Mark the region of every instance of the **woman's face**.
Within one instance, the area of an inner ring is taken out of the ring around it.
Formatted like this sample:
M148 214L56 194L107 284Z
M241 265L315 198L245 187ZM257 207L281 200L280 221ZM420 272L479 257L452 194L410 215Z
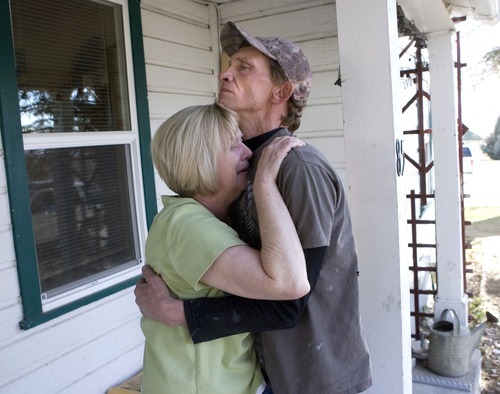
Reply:
M223 151L218 161L218 167L219 183L221 191L225 194L233 201L246 189L247 183L247 177L249 165L248 161L252 155L251 151L242 141L242 134L240 130L238 131L236 140L232 142L230 149Z

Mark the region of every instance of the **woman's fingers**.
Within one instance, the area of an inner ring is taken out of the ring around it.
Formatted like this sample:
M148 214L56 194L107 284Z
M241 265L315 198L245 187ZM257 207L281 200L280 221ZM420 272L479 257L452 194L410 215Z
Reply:
M288 136L282 136L276 138L264 149L258 165L257 176L268 176L274 179L276 179L280 166L286 156L292 148L306 145L303 141L296 137Z

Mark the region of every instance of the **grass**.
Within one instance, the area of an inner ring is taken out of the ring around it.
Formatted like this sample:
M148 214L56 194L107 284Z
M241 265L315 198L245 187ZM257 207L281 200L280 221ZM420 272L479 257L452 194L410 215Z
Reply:
M466 220L473 222L483 221L484 220L496 218L500 218L500 206L496 207L473 207L465 208L465 216ZM496 229L500 231L500 227Z
M464 215L466 220L472 223L465 228L466 241L470 243L470 247L467 251L467 260L473 268L472 272L467 277L467 287L471 292L472 296L469 300L469 306L470 324L474 326L485 321L487 310L498 318L500 313L500 268L499 259L500 229L500 207L470 207L465 209ZM500 335L500 325L496 324L486 327L482 337L480 347L482 354L482 360L481 385L483 394L500 393L500 382L499 378L500 364L500 353L496 344Z
M500 235L500 207L471 207L465 209L464 215L466 220L471 222L471 226L466 226L465 230L466 234L466 240L471 241L476 238L480 238Z

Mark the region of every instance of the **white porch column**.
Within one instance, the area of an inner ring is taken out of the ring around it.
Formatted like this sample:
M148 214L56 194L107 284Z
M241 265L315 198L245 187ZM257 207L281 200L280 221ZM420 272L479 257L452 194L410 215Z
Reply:
M452 39L454 31L432 33L427 35L429 56L432 131L434 151L436 227L438 292L435 307L435 319L439 318L443 310L447 308L454 309L463 325L467 325L468 307L467 296L464 292L463 279L463 258L461 224L460 184L457 129L456 90Z
M395 148L396 138L402 138L400 123L401 107L399 96L399 60L396 1L386 0L336 0L339 43L346 160L347 189L360 260L361 316L371 355L374 384L366 393L402 394L412 392L411 339L409 289L409 269L406 257L407 250L405 204L405 197L402 177L397 177Z

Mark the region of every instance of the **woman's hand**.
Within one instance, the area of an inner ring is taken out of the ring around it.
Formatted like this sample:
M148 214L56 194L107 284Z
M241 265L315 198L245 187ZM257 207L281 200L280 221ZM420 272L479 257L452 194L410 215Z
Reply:
M283 160L293 147L304 146L304 142L295 137L276 137L262 152L253 186L254 197L257 209L262 246L260 252L245 245L235 246L227 249L217 257L215 261L202 278L204 283L232 294L250 298L275 300L296 299L306 295L310 290L302 247L292 220L275 181Z
M255 181L257 182L270 180L275 181L281 165L284 159L292 148L304 146L306 144L301 140L294 136L282 136L276 138L265 148L264 148L258 164Z

